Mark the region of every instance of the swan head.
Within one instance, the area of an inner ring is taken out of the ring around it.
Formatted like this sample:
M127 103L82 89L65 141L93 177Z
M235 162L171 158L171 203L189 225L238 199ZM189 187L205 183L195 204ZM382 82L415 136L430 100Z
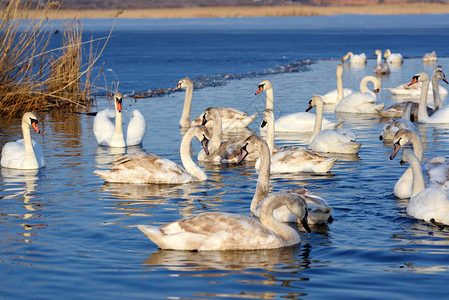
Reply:
M182 88L185 89L185 88L193 86L193 85L192 81L188 78L183 78L178 81L177 86L172 90L175 91Z
M401 148L405 145L411 140L413 135L417 134L411 130L407 129L399 129L395 134L393 141L393 148L392 152L390 156L390 160L394 159Z
M187 131L185 135L192 135L198 139L200 141L206 155L209 155L208 145L209 141L211 138L211 136L208 130L205 126L201 125L197 125L190 127Z
M40 131L38 127L38 120L36 116L33 112L28 112L24 114L22 118L22 123L24 123L30 126L32 126L35 131L36 131L39 135Z
M352 52L348 52L342 59L342 63L343 62L354 55Z
M264 201L261 208L261 211L265 209L272 210L268 213L272 214L274 210L285 205L294 215L296 215L307 232L312 232L308 224L308 207L304 197L298 194L292 193L274 193L267 197Z
M260 137L256 135L252 135L247 138L244 141L240 150L240 155L238 159L237 164L239 164L246 158L248 154L253 152L256 151L260 153L262 148L262 147L266 147L267 152L269 150L268 146L266 142Z
M323 102L322 97L318 95L314 95L309 101L309 105L305 112L307 112L312 109L312 108L320 105L324 105Z
M122 103L123 97L122 93L117 92L117 93L114 94L114 104L117 111L117 112L121 113L122 111Z
M272 109L265 109L263 113L263 119L261 124L260 127L263 128L270 122L273 122L274 120L274 114Z
M434 71L433 74L433 76L436 76L436 78L440 79L447 84L449 84L449 83L446 78L441 66L437 66Z
M382 56L382 51L379 49L375 50L375 51L374 55L378 55Z
M410 162L413 158L413 156L417 157L411 149L404 149L402 155L402 157L400 161L400 164L403 165Z
M257 95L263 91L264 90L272 89L272 85L270 81L268 80L264 80L258 85L258 89L255 94L256 95Z
M384 58L386 58L391 55L391 53L390 49L386 49L384 53Z
M204 111L202 119L202 125L207 125L205 124L209 121L213 121L215 119L221 118L221 116L218 110L214 107L209 107Z
M418 82L430 81L429 80L429 78L427 74L423 72L421 73L419 73L413 76L412 81L407 85L410 86Z

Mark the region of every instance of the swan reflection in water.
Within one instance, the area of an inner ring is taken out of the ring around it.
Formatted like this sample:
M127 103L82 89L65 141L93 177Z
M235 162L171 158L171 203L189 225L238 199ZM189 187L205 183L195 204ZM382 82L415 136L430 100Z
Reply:
M0 197L3 199L7 199L11 200L23 198L24 205L22 207L26 210L23 214L19 213L7 213L6 215L17 219L21 219L25 222L21 224L25 232L19 234L24 236L24 242L31 242L28 238L37 235L33 230L45 227L46 225L42 223L36 224L35 220L39 219L41 215L37 213L40 209L41 204L33 200L34 193L37 186L37 181L39 178L39 173L43 171L38 169L26 170L17 169L1 168L2 181L4 185L3 193L8 193L8 195ZM15 207L13 210L16 211Z
M96 168L110 168L109 164L115 159L125 154L135 155L142 154L146 153L141 144L135 146L123 147L117 147L98 146L95 154L95 158Z

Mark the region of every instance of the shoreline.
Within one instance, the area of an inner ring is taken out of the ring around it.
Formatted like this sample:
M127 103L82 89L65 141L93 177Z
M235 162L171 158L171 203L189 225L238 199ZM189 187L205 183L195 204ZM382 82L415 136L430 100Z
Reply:
M350 14L387 15L414 14L442 14L449 13L449 4L427 3L411 3L407 5L391 4L356 6L321 6L299 5L271 6L241 6L184 8L156 9L111 10L67 10L61 9L49 12L48 19L70 19L113 18L117 17L134 19L149 18L223 18L250 17L273 17L296 16L320 16Z

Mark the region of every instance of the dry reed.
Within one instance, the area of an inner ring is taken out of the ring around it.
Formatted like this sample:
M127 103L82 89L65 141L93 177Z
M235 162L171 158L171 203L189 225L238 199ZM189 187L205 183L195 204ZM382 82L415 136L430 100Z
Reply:
M123 18L204 18L227 17L251 17L274 16L280 17L285 16L308 16L325 15L348 14L390 14L394 15L399 14L418 14L449 13L449 5L436 3L408 3L406 4L391 4L348 6L321 6L299 5L267 6L213 7L183 8L127 10L123 10ZM116 13L115 10L100 10L61 10L56 13L50 11L49 18L59 19L82 18L113 18Z
M82 25L78 20L71 20L57 31L62 35L62 47L48 50L51 39L55 37L51 22L47 17L50 12L59 9L55 2L49 2L42 8L39 3L33 9L31 1L12 0L7 3L0 3L0 114L4 120L31 110L44 110L65 105L76 107L85 107L90 101L92 85L90 80L94 63L100 54L94 55L91 48L87 63L83 63ZM86 80L82 83L83 75Z

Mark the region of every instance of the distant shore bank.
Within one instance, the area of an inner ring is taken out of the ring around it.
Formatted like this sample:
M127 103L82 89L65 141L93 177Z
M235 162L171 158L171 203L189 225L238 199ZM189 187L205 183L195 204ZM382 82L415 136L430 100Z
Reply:
M319 16L345 14L396 15L401 14L440 14L449 13L449 4L422 3L398 4L385 5L347 6L317 6L297 5L275 6L258 6L224 7L175 8L167 9L156 9L126 10L120 11L120 18L200 18L241 17L272 17L295 16ZM50 12L49 19L95 18L114 18L118 12L117 10L61 10Z

